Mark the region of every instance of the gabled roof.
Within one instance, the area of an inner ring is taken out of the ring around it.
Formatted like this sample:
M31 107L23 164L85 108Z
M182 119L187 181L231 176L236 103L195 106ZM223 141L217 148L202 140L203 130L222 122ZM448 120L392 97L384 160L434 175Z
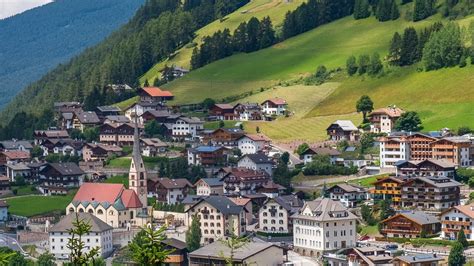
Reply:
M274 98L266 100L262 103L262 105L267 102L270 102L276 105L285 105L287 104L286 100L285 100L281 98Z
M448 209L441 213L443 214L448 212L454 209L456 209L467 216L474 219L474 204L470 203L472 204L466 205L458 205Z
M190 117L182 116L184 117L180 117L179 120L182 120L189 124L196 124L205 123L202 120L197 117Z
M109 115L105 117L105 119L111 122L122 123L129 123L131 122L129 118L123 115Z
M440 261L444 259L441 257L436 256L436 254L417 254L415 255L411 255L401 256L395 257L392 261L400 260L409 264L419 264L429 262Z
M167 144L159 139L160 138L144 138L139 140L144 143L146 146L159 147L168 147L168 144Z
M387 176L389 177L385 177L377 179L373 184L374 185L380 183L382 183L388 180L391 181L401 184L404 183L404 180L400 178L398 178L391 176Z
M330 125L337 125L344 131L358 131L358 128L354 125L352 121L348 120L337 120Z
M195 183L197 184L199 182L203 182L210 186L211 187L216 187L223 186L223 181L218 178L201 178Z
M225 174L224 179L228 177L228 176L232 176L239 180L243 181L247 181L259 179L269 179L268 173L264 171L248 169L246 168L238 167L236 168L231 168L227 174Z
M36 136L51 138L68 138L69 136L68 132L65 130L36 130L34 133L35 137Z
M341 154L338 150L330 148L320 147L316 147L314 148L308 148L304 153L303 151L302 155L312 154L325 155L333 156L337 156Z
M175 249L179 250L183 250L187 248L187 244L186 243L175 238L168 238L163 241L162 242L167 245Z
M101 106L97 107L97 111L98 110L102 112L119 112L121 111L120 108L119 108L115 106Z
M68 214L64 217L56 224L51 227L48 232L67 232L74 227L73 223L76 219L76 214L79 219L87 222L91 226L90 231L94 233L98 233L106 231L113 230L111 226L104 222L100 219L93 215L88 213L73 213Z
M153 97L173 97L173 94L169 91L164 91L157 87L143 87L142 90L150 96Z
M83 201L92 202L94 201L99 202L106 202L112 204L119 198L122 192L126 188L121 184L96 183L83 183L77 192L73 200L74 201L85 202Z
M49 163L49 164L48 166L52 168L59 172L61 175L68 176L82 175L85 173L79 167L77 164L71 162L67 162L65 163Z
M243 207L236 204L228 198L224 196L218 196L213 195L202 198L189 209L188 211L194 207L202 202L205 202L221 212L221 213L225 215L230 214L239 214L243 211Z
M164 187L167 189L182 189L188 187L192 187L192 185L187 179L181 178L177 179L163 178L158 178L153 181L160 183L163 187Z
M427 177L417 176L407 181L404 185L407 185L417 180L419 180L437 188L446 188L451 187L462 186L462 184L456 181L449 178L431 177L432 178Z
M339 202L340 201L336 201L326 198L322 199L318 199L313 201L307 201L301 210L302 212L307 208L311 209L312 215L295 214L293 217L298 218L319 221L329 221L336 220L353 219L357 219L357 216L347 210L348 209Z
M271 139L270 139L264 135L262 134L246 134L242 136L237 140L239 140L246 137L247 138L248 138L254 141L271 141Z
M219 146L199 146L199 147L192 149L190 149L191 152L196 153L210 153L218 151L226 148Z
M262 153L257 153L255 154L247 154L242 157L241 157L239 161L245 158L247 158L256 164L271 164L273 163L271 159L266 155Z
M140 200L134 190L128 189L124 189L126 190L123 190L121 197L122 202L126 208L141 208L142 206L142 204Z
M32 149L33 147L29 141L23 140L5 140L7 141L2 141L0 142L0 146L4 148L5 149L11 150L13 149L17 149L21 146L22 146L26 149Z
M11 150L13 151L3 151L2 154L4 154L7 158L15 160L18 159L29 159L30 157L30 153L25 151L15 150Z
M233 105L229 104L216 104L213 106L215 106L221 109L233 109L234 107Z
M85 145L91 148L99 148L104 150L108 152L121 152L122 150L122 148L118 146L113 145L109 145L98 143L89 143Z
M454 136L452 137L446 137L436 140L438 141L432 142L434 143L443 141L447 141L453 143L471 143L471 140L469 138L461 136Z
M403 110L397 107L396 107L388 106L390 107L382 108L381 108L374 110L368 115L369 117L378 114L384 114L390 117L394 118L396 117L400 117L404 112Z
M75 112L75 115L79 121L83 124L96 124L100 123L100 120L95 112L89 111L82 111L78 112Z
M244 206L250 202L252 200L248 198L235 198L231 197L233 198L228 198L237 205L240 206Z
M395 163L395 166L400 167L407 163L415 166L419 166L426 163L430 163L441 167L444 168L455 168L456 165L453 163L447 160L425 159L427 160L409 160L411 161L402 160Z
M355 192L366 192L366 189L362 187L353 184L347 183L340 183L342 184L337 184L329 188L328 190L331 190L337 187L338 187L344 191L348 193Z
M200 248L194 251L189 254L190 257L204 258L207 259L211 258L223 261L222 255L229 258L231 250L227 246L223 244L219 241L217 241L210 244ZM251 242L235 250L233 255L234 261L241 261L253 256L266 250L272 247L278 248L282 254L278 256L283 256L283 249L271 243L265 242Z
M407 211L405 212L401 212L394 215L382 221L382 223L393 219L397 217L403 216L404 217L420 225L424 225L440 223L440 220L436 217L422 211Z

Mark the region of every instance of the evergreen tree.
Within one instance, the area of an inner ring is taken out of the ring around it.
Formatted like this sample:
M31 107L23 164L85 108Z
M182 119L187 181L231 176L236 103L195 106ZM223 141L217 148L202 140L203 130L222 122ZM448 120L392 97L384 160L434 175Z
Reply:
M92 226L89 222L84 219L80 219L78 214L76 212L76 216L72 223L73 227L67 231L72 236L68 240L67 247L70 251L69 257L71 264L76 265L86 265L90 263L95 256L99 254L99 247L90 248L87 252L85 250L86 244L83 240L83 237L88 235L90 233Z
M145 81L143 85L145 87L149 87L150 85L147 78L146 80L145 78Z
M38 266L52 266L57 265L53 262L55 261L55 256L48 252L41 254L38 258L37 262Z
M247 22L243 22L239 24L239 25L235 30L233 34L232 39L233 50L237 52L244 52L246 47L247 33Z
M257 18L253 17L248 21L246 31L247 35L246 44L246 52L252 52L258 50L259 46L259 39L260 23Z
M285 16L284 22L283 23L283 27L282 31L283 39L287 39L297 34L296 31L296 24L295 17L293 12L288 11Z
M377 5L375 15L378 20L384 22L382 21L387 21L392 19L392 9L394 0L379 0Z
M458 242L457 240L451 248L450 253L448 259L448 265L451 266L457 266L464 265L466 262L466 258L464 255L464 248L462 244Z
M382 62L378 53L374 53L371 58L370 64L368 68L367 73L372 76L374 76L382 72L383 68L383 66Z
M361 19L366 18L370 16L369 4L368 0L355 0L354 5L354 11L353 15L355 19Z
M401 52L403 44L402 39L399 33L395 32L393 36L390 44L389 53L387 59L390 65L400 65L401 63Z
M400 60L400 65L402 66L411 65L416 62L417 62L419 58L418 51L418 36L416 31L413 27L409 27L405 29L403 36L402 42L402 46Z
M459 230L458 234L457 235L457 242L461 243L461 245L465 248L467 248L469 245L468 240L467 242L466 236L464 232L464 230Z
M415 0L413 15L413 21L418 21L424 19L425 11L425 6L426 0Z
M201 230L200 227L200 222L199 215L195 214L194 216L193 214L192 222L190 227L186 233L186 242L189 253L200 248L200 243L202 236Z
M366 73L369 65L370 63L370 59L369 55L360 55L358 61L358 71L359 75L362 75Z
M398 7L398 6L395 0L392 0L391 3L390 16L391 20L395 20L399 18L400 17L400 13Z
M166 227L162 226L156 231L151 228L143 228L140 233L139 232L128 246L132 256L133 261L140 265L161 265L169 257L167 256L175 250L171 249L166 249L162 241L166 240Z
M267 48L275 43L275 32L273 29L272 23L270 17L266 16L268 17L263 18L263 19L260 24L260 29L258 34L259 44L259 49Z
M433 70L445 67L452 67L458 65L465 49L463 44L461 30L458 24L451 22L438 31L433 33L423 49L423 60L426 70Z
M355 56L351 56L347 59L346 64L347 73L351 76L357 73L358 67Z
M191 69L196 69L202 66L200 58L200 52L198 48L196 46L193 50L190 65L191 63Z
M402 114L395 124L395 129L398 131L413 132L417 132L423 129L422 122L417 113L413 111L409 111Z

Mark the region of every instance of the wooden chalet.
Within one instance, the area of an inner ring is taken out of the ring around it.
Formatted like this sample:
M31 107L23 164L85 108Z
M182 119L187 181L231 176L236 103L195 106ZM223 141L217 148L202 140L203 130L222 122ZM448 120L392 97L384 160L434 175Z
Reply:
M380 222L382 226L381 233L387 237L406 238L417 238L421 237L422 233L428 235L426 236L437 234L441 229L441 224L440 220L436 217L432 215L426 213L422 211L404 211L396 214Z

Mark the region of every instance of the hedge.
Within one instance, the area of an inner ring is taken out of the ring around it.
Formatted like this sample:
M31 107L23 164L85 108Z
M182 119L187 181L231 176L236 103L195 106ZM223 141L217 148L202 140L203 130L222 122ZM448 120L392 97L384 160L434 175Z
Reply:
M376 237L375 239L378 241L384 241L393 242L401 244L410 243L417 246L427 245L446 246L450 246L454 245L455 241L451 240L434 239L428 238L417 238L413 239L401 238L392 238ZM469 246L474 246L474 241L468 241Z

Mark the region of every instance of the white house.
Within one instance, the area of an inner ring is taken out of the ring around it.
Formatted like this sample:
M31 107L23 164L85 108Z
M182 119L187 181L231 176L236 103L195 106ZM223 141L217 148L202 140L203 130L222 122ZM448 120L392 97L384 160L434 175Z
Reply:
M287 103L286 100L279 98L272 98L274 99L269 99L265 101L261 104L263 114L268 115L284 115L287 107Z
M80 220L84 220L91 225L90 233L82 237L82 240L85 244L84 252L87 252L94 248L98 247L100 257L106 258L113 252L112 235L113 228L95 216L89 213L71 213L63 218L49 230L49 252L54 255L58 259L68 260L70 254L70 250L67 246L68 242L71 237L69 230L73 228L73 223L76 219L76 215Z
M199 196L208 196L212 194L215 195L222 195L223 193L223 181L218 178L201 178L195 183L196 193Z
M377 133L390 133L394 126L396 121L404 112L403 110L395 106L388 106L390 107L377 109L372 111L368 116L370 123L370 132Z
M172 134L173 138L178 139L194 139L198 137L198 133L204 129L203 124L205 123L196 117L181 117L176 120L176 121L172 126Z
M474 221L474 203L469 205L459 205L446 210L441 213L441 226L442 224L441 233L441 237L448 239L456 239L458 232L462 229L464 230L467 240L472 241L474 240L474 236L473 232L474 228L474 223L471 221Z
M135 116L139 116L139 123L143 123L142 117L141 117L145 112L153 110L159 110L164 109L164 108L160 102L139 102L133 104L127 108L125 110L125 116L131 121L133 121Z
M379 140L380 144L379 146L380 152L380 168L391 168L395 171L396 163L400 161L410 160L410 145L408 140L403 136L399 137L383 137Z
M250 154L254 154L262 151L269 146L270 142L270 139L269 139L265 136L261 134L246 134L238 139L238 147L241 151L243 155Z
M305 256L312 256L320 257L324 252L346 248L355 247L357 237L356 226L357 216L348 211L340 202L325 198L312 201L306 202L299 212L292 216L293 220L293 235L294 251Z
M265 201L262 206L259 210L259 226L258 231L268 233L287 233L292 232L292 223L290 217L299 210L300 207L302 207L303 203L297 196L290 195L273 198L270 198Z
M329 156L331 164L335 164L337 160L341 154L338 150L330 148L320 147L316 147L318 148L309 148L300 155L300 159L302 159L305 165L311 162L312 162L314 156L317 155L325 155Z
M367 189L363 188L363 187L347 183L343 183L341 184L337 184L333 186L328 189L329 194L329 198L334 200L339 201L346 207L351 208L356 206L357 202L363 200L368 200L369 196Z
M269 157L262 153L257 153L255 154L247 154L240 158L237 164L238 168L244 168L254 170L259 170L267 172L271 177L273 174L273 163L271 159Z

